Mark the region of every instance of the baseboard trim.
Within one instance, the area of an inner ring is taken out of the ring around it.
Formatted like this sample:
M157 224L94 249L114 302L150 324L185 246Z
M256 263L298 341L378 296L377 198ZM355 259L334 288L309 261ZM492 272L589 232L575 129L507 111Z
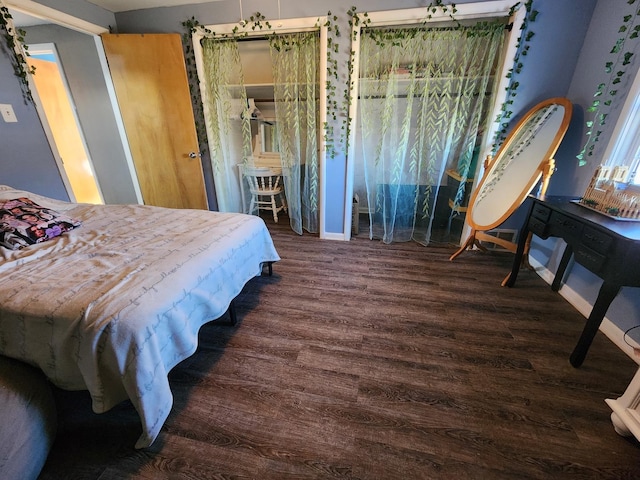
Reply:
M624 331L619 328L609 319L605 316L599 330L610 340L633 360L640 365L640 358L636 357L633 350L624 340ZM590 315L592 309L592 305L569 286L563 283L558 293L586 318ZM550 285L553 281L555 274L539 262L533 257L529 256L529 262L537 274Z
M351 239L349 238L345 238L345 235L342 233L337 233L323 232L320 236L321 239L327 240L342 241L347 241Z

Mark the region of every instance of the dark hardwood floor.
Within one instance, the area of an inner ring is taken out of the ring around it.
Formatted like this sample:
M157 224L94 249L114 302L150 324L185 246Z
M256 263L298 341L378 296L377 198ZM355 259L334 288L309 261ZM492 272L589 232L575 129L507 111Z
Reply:
M322 241L312 235L297 236L289 230L286 217L277 225L266 219L282 260L274 265L274 275L252 279L237 300L238 324L233 327L210 323L202 328L199 351L172 370L171 383L176 403L157 441L147 450L132 449L141 430L136 413L128 402L103 415L92 414L87 393L55 391L60 407L59 434L40 478L47 479L482 479L640 479L640 448L637 442L615 434L604 399L621 396L638 366L599 332L582 368L571 368L568 359L585 319L533 272L523 271L514 289L499 286L511 263L511 254L466 252L454 262L448 261L454 246L425 247L412 243L384 245L361 234L350 242Z

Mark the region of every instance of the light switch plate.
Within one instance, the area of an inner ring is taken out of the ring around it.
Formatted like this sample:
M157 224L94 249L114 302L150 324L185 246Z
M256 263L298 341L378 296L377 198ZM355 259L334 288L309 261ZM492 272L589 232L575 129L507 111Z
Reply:
M17 118L15 115L15 113L11 104L0 104L0 113L2 116L3 120L7 123L13 123L17 122Z

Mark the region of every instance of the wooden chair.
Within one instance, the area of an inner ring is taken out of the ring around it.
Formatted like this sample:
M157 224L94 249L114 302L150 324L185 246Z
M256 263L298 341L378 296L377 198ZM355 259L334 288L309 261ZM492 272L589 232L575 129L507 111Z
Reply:
M282 170L270 168L245 166L243 169L243 173L248 182L251 195L251 199L249 209L249 213L253 213L254 209L271 210L273 215L274 221L278 223L278 212L283 211L287 211L286 201L282 179Z

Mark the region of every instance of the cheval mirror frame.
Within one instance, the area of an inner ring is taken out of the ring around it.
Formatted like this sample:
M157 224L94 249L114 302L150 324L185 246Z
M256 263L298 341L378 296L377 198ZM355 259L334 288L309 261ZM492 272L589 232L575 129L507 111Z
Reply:
M556 97L541 102L528 111L515 127L500 148L493 159L489 156L485 162L485 173L470 199L465 221L471 228L471 233L459 250L450 257L452 261L464 251L476 247L482 250L487 250L479 242L483 240L501 246L514 254L518 245L507 240L485 233L501 224L522 204L541 178L540 196L545 194L551 176L555 169L555 161L553 157L568 128L572 113L572 105L567 98Z

